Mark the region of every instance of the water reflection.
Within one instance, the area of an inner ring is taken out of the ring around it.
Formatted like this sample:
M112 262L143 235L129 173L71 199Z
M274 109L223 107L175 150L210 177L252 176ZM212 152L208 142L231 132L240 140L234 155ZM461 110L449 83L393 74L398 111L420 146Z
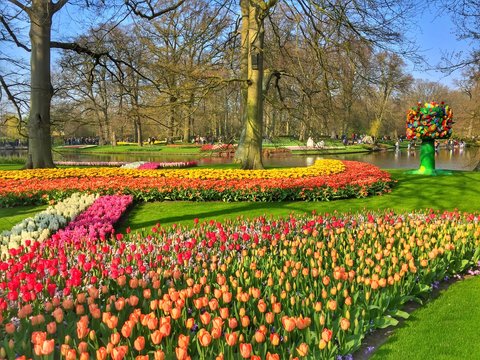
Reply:
M264 159L264 165L274 167L289 166L293 167L300 166L308 166L313 164L315 160L324 158L362 161L371 163L381 168L385 168L389 169L400 168L411 169L418 168L420 158L419 153L419 149L401 149L394 151L389 151L370 153L344 154L330 155L296 155L277 157L273 156ZM155 154L114 154L106 155L84 154L73 154L75 153L62 154L54 152L54 160L59 161L128 161L182 161L197 160L200 165L215 164L227 164L232 162L232 158L218 157L204 157L200 158L189 155L167 155L159 153ZM459 149L460 148L448 149L441 148L435 155L436 169L459 170L472 170L476 164L476 155L477 149L473 148ZM0 151L0 156L19 157L26 157L26 151Z

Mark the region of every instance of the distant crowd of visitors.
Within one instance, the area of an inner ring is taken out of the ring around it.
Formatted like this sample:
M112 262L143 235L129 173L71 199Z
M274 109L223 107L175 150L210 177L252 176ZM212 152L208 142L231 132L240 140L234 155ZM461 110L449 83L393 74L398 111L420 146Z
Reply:
M98 145L99 143L99 137L70 137L64 139L64 144L67 145Z
M26 140L23 141L19 139L15 139L13 140L0 140L0 147L3 148L14 148L26 146L28 145L28 141Z

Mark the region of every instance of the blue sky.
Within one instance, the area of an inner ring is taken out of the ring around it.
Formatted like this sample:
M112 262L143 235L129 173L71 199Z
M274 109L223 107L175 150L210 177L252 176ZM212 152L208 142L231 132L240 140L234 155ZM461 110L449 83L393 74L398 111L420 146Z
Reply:
M450 15L446 13L437 14L426 10L421 15L416 27L410 31L407 35L416 41L423 53L429 64L433 67L437 66L440 62L442 55L451 54L455 52L469 53L471 46L470 42L466 40L458 40L455 31L455 26L452 21ZM410 66L413 76L417 78L436 81L444 85L454 87L455 80L461 78L461 71L457 71L449 75L439 71L420 69L414 70L414 66Z

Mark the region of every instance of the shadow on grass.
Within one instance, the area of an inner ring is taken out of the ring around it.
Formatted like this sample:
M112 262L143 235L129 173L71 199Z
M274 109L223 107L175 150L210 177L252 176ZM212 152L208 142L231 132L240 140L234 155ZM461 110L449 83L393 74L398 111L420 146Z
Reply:
M193 219L198 218L202 221L213 219L220 221L228 218L247 217L251 218L265 215L270 216L287 216L292 213L298 214L309 213L315 211L320 214L333 212L348 213L382 210L409 211L425 209L450 210L457 208L462 211L480 211L480 194L475 184L480 183L480 173L462 172L456 172L451 176L429 176L405 174L403 170L393 170L392 175L398 182L390 193L366 198L337 200L326 202L240 202L231 203L219 202L189 202L183 201L169 202L139 203L125 216L116 228L123 232L128 226L133 230L151 227L158 223L166 226L174 223L188 225L193 225Z
M235 203L213 202L204 203L196 202L162 202L160 203L142 203L138 204L127 213L122 219L118 226L119 231L124 231L129 225L132 230L152 227L158 223L167 225L172 224L185 224L189 223L193 225L194 219L198 218L202 221L206 221L219 218L234 218L238 217L249 218L261 216L265 214L272 215L280 215L291 212L306 212L301 203L295 202L273 203L251 202L239 202Z

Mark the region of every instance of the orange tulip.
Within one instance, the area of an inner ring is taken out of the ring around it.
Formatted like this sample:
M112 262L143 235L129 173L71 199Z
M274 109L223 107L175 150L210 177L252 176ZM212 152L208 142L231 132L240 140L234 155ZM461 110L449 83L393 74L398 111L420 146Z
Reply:
M81 342L77 345L77 349L79 353L86 352L87 352L88 348L88 346L87 342L83 341Z
M206 312L204 312L204 313L200 315L200 319L203 325L207 325L209 324L211 320L211 316L210 313Z
M121 297L117 300L116 300L114 304L117 311L121 311L125 306L126 302L124 298L122 297Z
M261 360L261 357L257 355L251 355L250 360Z
M224 292L222 295L222 299L224 303L230 303L232 299L232 293L228 292Z
M324 328L322 332L321 337L324 341L328 343L331 340L333 332L330 330L326 328Z
M299 330L302 330L310 326L311 322L311 320L309 317L303 318L304 317L299 317L297 318L296 319L296 325Z
M11 335L11 334L15 333L16 329L15 325L12 323L10 322L5 325L5 329L6 333Z
M274 320L275 316L272 312L269 312L265 314L265 318L267 323L270 324L272 324Z
M301 343L296 349L299 356L303 357L307 355L308 353L308 345L305 343Z
M59 323L63 322L64 317L64 313L62 309L59 307L52 312L52 315L57 323Z
M161 330L156 330L151 334L150 335L151 339L153 344L156 345L160 344L160 343L164 337L160 331Z
M296 327L296 323L295 318L286 316L283 316L281 320L283 326L286 331L289 332L293 331Z
M39 345L43 344L44 341L46 341L46 336L47 336L46 332L44 332L36 331L32 333L31 338L31 342L35 345Z
M136 338L134 342L134 348L139 352L143 350L145 346L145 338L142 336L140 336Z
M238 326L238 322L236 318L229 318L228 322L228 326L229 324L230 329L234 329Z
M229 316L229 308L220 308L219 311L220 315L222 319L227 319Z
M117 284L122 287L125 286L126 282L126 276L124 275L122 275L117 278Z
M247 359L251 357L252 351L252 344L248 343L241 343L240 346L240 353L243 358Z
M105 360L107 358L107 354L108 355L105 347L101 347L97 350L96 351L96 360Z
M147 288L148 289L144 289L143 292L143 298L148 299L152 298L151 297L151 290Z
M139 355L135 357L135 360L149 360L149 356L147 355Z
M160 349L159 349L154 352L154 360L165 360L165 353Z
M246 316L242 316L241 321L242 327L248 327L250 323L250 319L248 315L244 315Z
M77 356L77 351L76 353L75 349L69 349L66 354L65 358L67 359L65 360L76 360Z
M263 313L267 310L267 305L263 299L259 300L259 301L257 306L260 312Z
M280 360L280 356L277 354L276 353L272 354L269 352L268 351L266 358L266 360Z
M137 296L133 295L131 295L128 300L129 305L133 307L137 306L139 301L139 298Z
M149 330L155 330L157 328L158 324L158 320L152 312L152 316L149 316L147 319L147 326Z
M209 345L210 344L212 340L212 336L211 335L208 331L202 328L199 332L198 331L197 337L201 345L205 347Z
M161 324L159 330L163 337L168 337L170 335L171 329L171 324L168 322L163 322L165 323Z
M74 304L73 300L68 298L65 298L62 302L62 306L65 310L69 310L73 308Z
M122 327L121 332L121 333L125 338L129 338L131 335L134 324L129 320L127 320Z
M57 328L56 326L56 322L51 322L47 324L47 330L48 334L53 334L55 333Z
M193 299L193 301L194 305L197 310L201 309L203 306L203 300L200 298L195 298L197 299Z
M254 337L256 342L259 343L263 343L265 340L265 334L260 331L257 330L255 333Z
M219 304L217 299L214 298L209 301L209 306L212 312L213 311L214 311L218 309Z
M117 345L120 341L120 337L121 339L120 333L116 332L115 332L111 334L110 338L110 342L114 345Z
M329 300L327 304L327 308L332 311L335 311L337 308L337 304L336 300L330 299L332 300Z
M225 336L226 341L229 346L234 346L237 342L238 337L238 333L236 332L232 332L234 333L226 333Z
M89 353L87 352L82 352L80 355L79 360L89 360Z
M80 339L82 339L87 336L90 330L88 327L88 323L84 321L81 320L77 322L77 337Z
M271 342L273 346L278 346L280 342L280 338L279 334L275 333L271 333L273 334L270 334L270 342Z
M62 344L60 348L60 352L63 357L66 357L67 354L70 349L70 346L67 344Z
M221 337L222 333L222 329L217 327L213 327L211 331L211 336L212 334L213 339L217 339Z
M186 360L188 357L188 353L187 348L180 347L176 347L175 351L177 359L178 360Z
M221 286L225 284L226 282L226 277L223 275L218 273L217 276L217 283Z
M41 343L35 344L34 347L34 351L37 356L49 355L53 352L55 344L55 342L52 338L51 340L45 340Z
M340 322L340 326L343 331L347 331L350 327L350 321L348 319L344 318L342 318Z
M215 288L214 291L214 295L217 300L221 298L219 297L222 297L222 290L218 289Z
M174 307L170 312L170 316L171 314L172 319L176 320L180 318L182 314L182 310L180 308Z
M184 348L186 349L188 347L190 338L189 336L182 334L180 334L178 340L178 344L180 348Z
M113 348L111 354L112 360L120 360L124 359L128 352L128 346L124 345L125 346L120 346Z
M213 328L219 328L221 329L223 327L224 321L221 317L216 317L212 319L212 324Z
M156 299L150 301L150 309L151 311L155 311L158 307L159 309L159 301Z
M107 327L112 330L116 328L118 324L118 317L111 315L106 322Z
M281 307L281 303L279 302L277 302L272 304L272 311L277 314L281 312L282 311Z

